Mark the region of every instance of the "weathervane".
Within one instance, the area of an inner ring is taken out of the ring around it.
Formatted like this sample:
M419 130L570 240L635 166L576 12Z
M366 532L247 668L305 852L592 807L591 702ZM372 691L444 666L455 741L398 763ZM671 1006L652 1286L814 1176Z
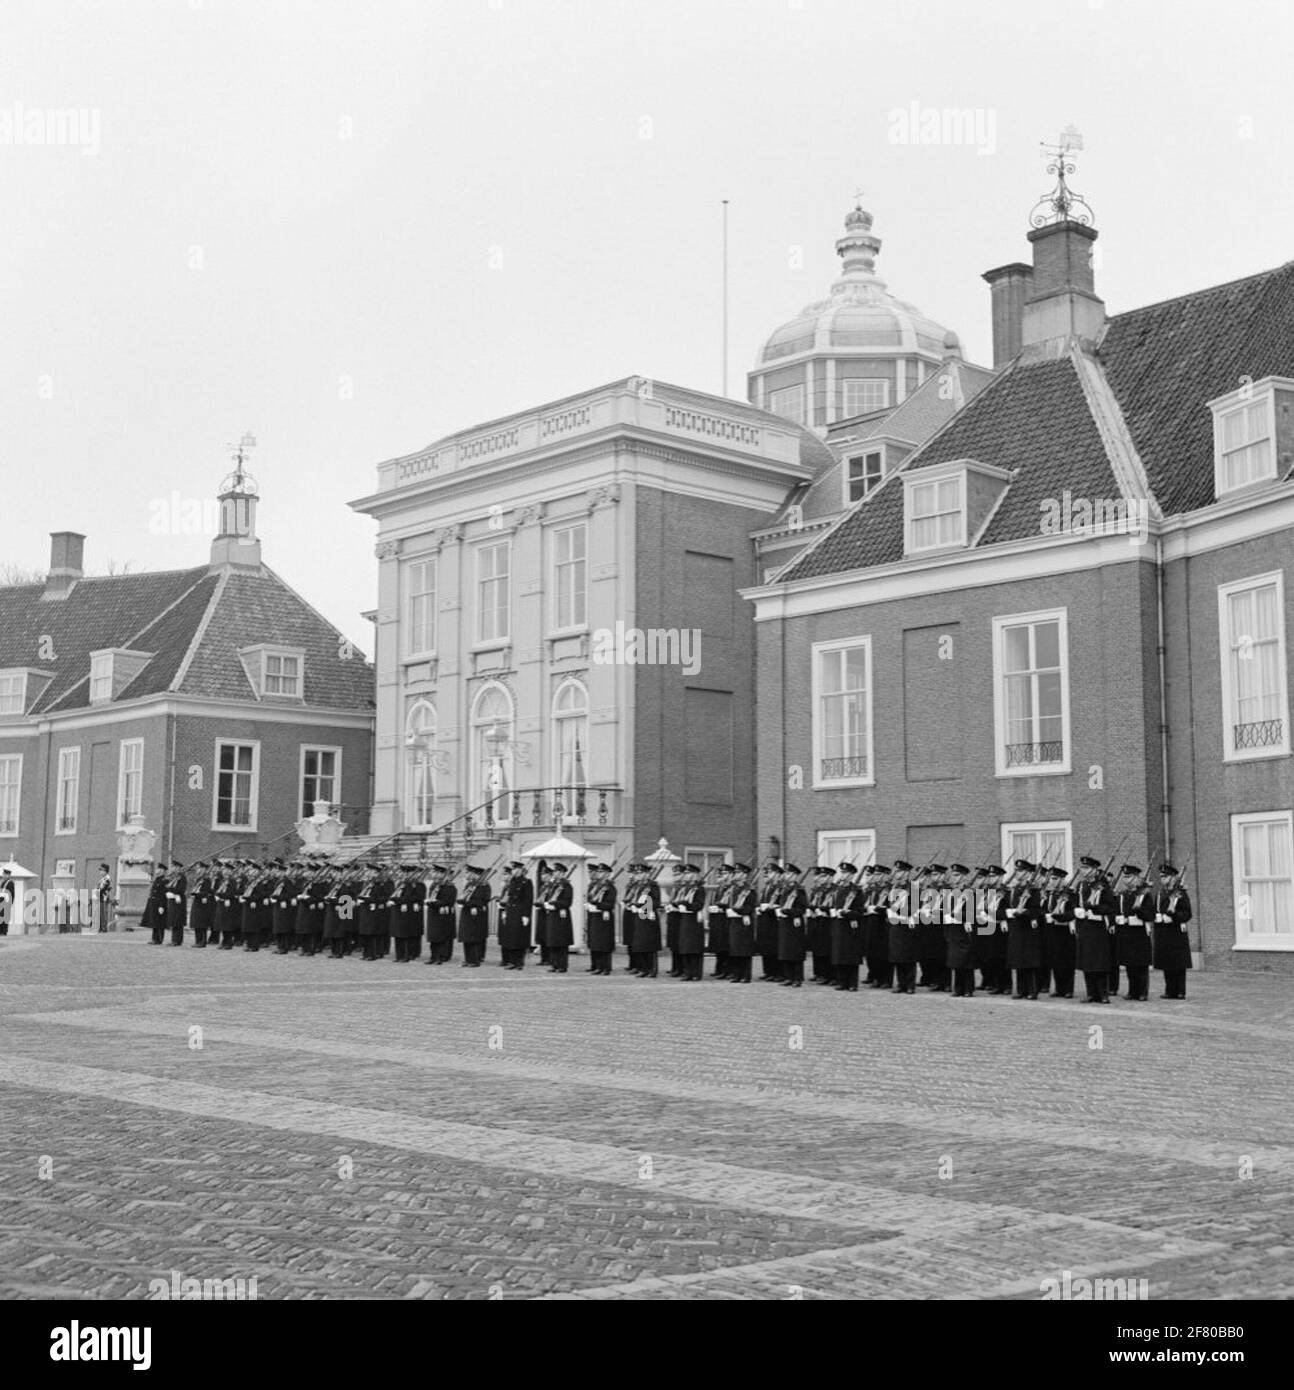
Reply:
M1062 131L1056 144L1039 143L1048 161L1046 172L1056 178L1056 186L1035 205L1029 217L1032 225L1039 227L1066 221L1089 225L1095 216L1086 201L1067 184L1067 176L1075 172L1076 166L1071 157L1073 153L1084 149L1082 135L1072 124Z
M256 447L257 442L252 432L245 432L236 446L232 444L225 446L233 451L236 468L226 477L221 487L221 492L258 492L258 485L252 475L246 471L247 456L248 451Z

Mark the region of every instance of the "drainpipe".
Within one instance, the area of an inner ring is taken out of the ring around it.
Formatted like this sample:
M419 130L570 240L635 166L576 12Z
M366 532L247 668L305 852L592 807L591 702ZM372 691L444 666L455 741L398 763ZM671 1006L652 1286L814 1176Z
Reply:
M1157 637L1157 649L1159 682L1162 830L1165 860L1171 863L1171 824L1169 756L1169 730L1167 713L1164 579L1162 534L1156 536Z
M177 728L178 718L173 712L168 718L170 729L170 741L168 765L168 779L169 787L167 805L167 863L174 857L174 816Z

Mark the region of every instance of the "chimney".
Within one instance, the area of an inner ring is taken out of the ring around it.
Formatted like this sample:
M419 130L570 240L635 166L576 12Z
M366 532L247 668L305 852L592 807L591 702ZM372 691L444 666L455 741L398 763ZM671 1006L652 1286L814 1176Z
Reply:
M51 546L50 565L42 598L46 600L61 600L67 597L75 584L83 576L83 556L85 536L79 533L67 531L51 533Z
M1021 351L1024 308L1025 302L1031 293L1034 271L1032 267L1018 262L999 267L983 274L982 278L990 285L992 300L992 327L993 367L999 368L1012 359Z
M1065 218L1029 231L1028 238L1034 247L1033 288L1025 300L1022 329L1022 347L1059 343L1069 339L1096 341L1105 323L1105 303L1095 294L1092 264L1092 245L1098 234L1093 227Z

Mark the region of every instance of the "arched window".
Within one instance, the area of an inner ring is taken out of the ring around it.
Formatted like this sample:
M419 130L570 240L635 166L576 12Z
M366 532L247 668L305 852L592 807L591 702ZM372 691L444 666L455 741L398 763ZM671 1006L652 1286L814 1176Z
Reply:
M434 742L437 728L436 711L428 701L418 700L409 710L406 721L407 777L406 786L406 825L410 828L429 828L433 823L435 795Z
M473 766L476 770L474 805L492 801L494 822L508 824L511 818L511 794L513 787L514 732L512 699L506 688L497 683L482 688L472 705Z
M574 678L563 681L555 692L552 708L553 781L555 786L565 789L584 789L588 784L587 767L588 745L588 695L586 687ZM581 791L565 798L571 803L565 807L567 815L583 814L583 796Z

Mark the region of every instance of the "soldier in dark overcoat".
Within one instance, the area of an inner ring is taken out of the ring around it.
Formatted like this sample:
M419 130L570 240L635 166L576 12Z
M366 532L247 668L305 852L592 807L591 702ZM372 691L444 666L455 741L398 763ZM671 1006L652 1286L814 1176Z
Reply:
M1187 924L1193 919L1190 897L1182 881L1182 871L1169 862L1159 866L1160 884L1154 896L1153 966L1164 973L1165 989L1163 999L1181 1000L1186 998L1186 971L1192 968L1192 958Z

